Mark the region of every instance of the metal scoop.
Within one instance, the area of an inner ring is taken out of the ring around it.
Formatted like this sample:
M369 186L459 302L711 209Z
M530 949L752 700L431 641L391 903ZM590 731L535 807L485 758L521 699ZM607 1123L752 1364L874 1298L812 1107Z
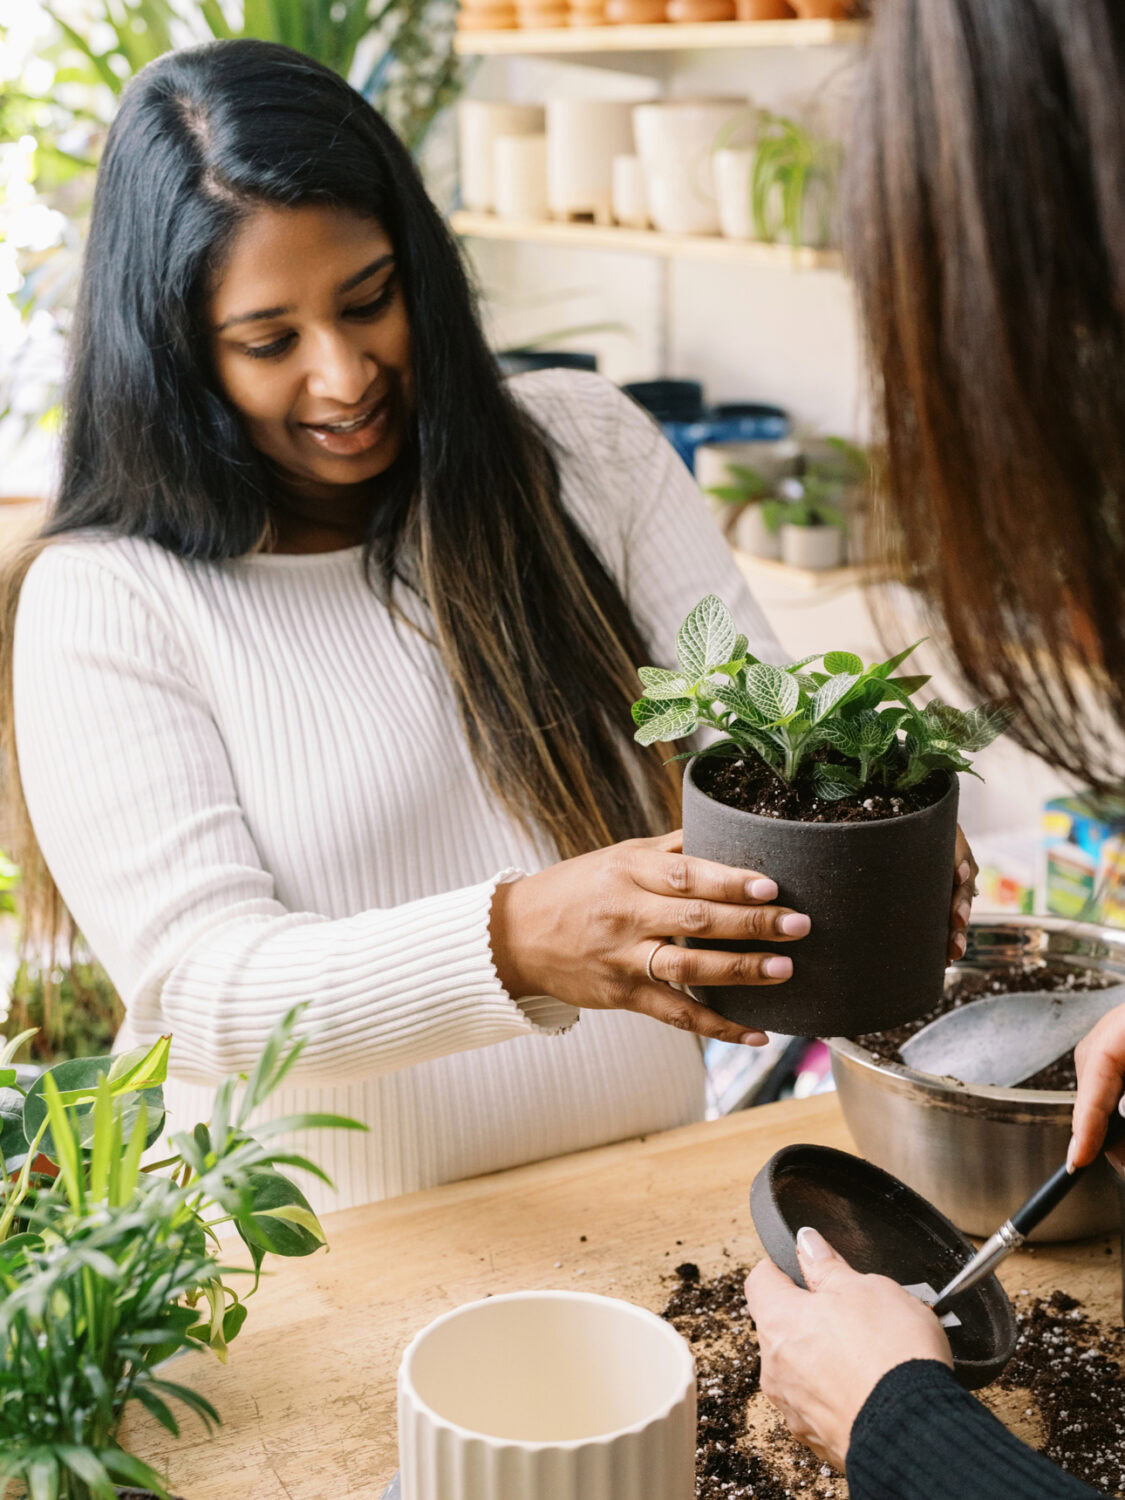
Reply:
M1125 983L1105 989L1079 992L1046 991L998 994L975 1000L934 1020L901 1047L903 1062L912 1069L955 1079L965 1083L1009 1087L1017 1085L1069 1052L1101 1017L1125 1001Z

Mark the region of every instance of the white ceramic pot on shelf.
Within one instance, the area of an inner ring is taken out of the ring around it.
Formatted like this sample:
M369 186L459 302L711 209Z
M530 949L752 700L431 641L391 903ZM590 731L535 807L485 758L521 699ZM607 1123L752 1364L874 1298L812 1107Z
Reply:
M718 143L743 121L750 127L754 117L746 99L712 99L708 100L673 100L636 106L632 112L638 153L644 164L651 216L657 229L670 234L718 234L720 227L712 156Z
M494 142L500 136L541 134L544 130L545 112L542 106L467 99L458 103L458 115L461 198L465 208L473 212L490 213L495 211Z
M503 135L494 140L494 186L495 212L499 218L525 223L544 221L548 217L546 183L547 139L545 135Z
M691 1348L676 1330L648 1310L622 1300L568 1291L534 1291L499 1295L460 1307L437 1318L414 1338L403 1356L397 1380L402 1500L597 1500L693 1500L695 1493L696 1394Z
M614 156L612 168L612 209L614 222L624 227L643 229L650 227L650 220L644 170L639 157L630 153Z
M779 531L771 531L764 522L762 502L752 502L741 510L732 529L731 539L736 549L751 556L775 560L782 557L782 545Z
M801 526L785 523L780 526L781 557L784 562L792 567L815 570L826 570L841 566L843 559L843 533L837 526Z
M610 224L613 192L613 163L616 156L633 152L633 103L586 98L560 98L547 101L547 195L550 214L562 218L592 216L599 224Z
M756 238L751 205L751 186L756 152L753 148L724 149L715 152L712 159L720 227L724 236L741 241Z

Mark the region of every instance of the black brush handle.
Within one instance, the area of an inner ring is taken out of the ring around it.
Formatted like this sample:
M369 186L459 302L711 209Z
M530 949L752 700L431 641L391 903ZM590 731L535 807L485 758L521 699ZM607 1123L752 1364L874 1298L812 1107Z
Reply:
M1011 1217L1010 1222L1017 1231L1025 1237L1053 1211L1088 1170L1088 1166L1081 1167L1070 1173L1064 1164L1046 1182L1041 1185ZM1103 1150L1113 1147L1125 1136L1125 1120L1115 1108L1107 1127Z

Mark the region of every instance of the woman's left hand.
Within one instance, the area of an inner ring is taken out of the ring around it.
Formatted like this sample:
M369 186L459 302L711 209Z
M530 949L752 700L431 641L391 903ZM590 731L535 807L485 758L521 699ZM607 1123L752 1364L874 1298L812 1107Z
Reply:
M898 1365L912 1359L938 1360L952 1367L949 1343L937 1318L930 1309L891 1279L855 1272L815 1230L804 1228L798 1234L798 1252L808 1291L799 1288L767 1258L756 1266L746 1281L746 1297L761 1348L761 1388L780 1411L791 1431L822 1458L843 1472L853 1423L880 1379Z
M959 824L957 828L954 868L953 893L948 959L953 962L964 956L967 944L967 930L973 897L977 894L976 881L979 872L977 862Z

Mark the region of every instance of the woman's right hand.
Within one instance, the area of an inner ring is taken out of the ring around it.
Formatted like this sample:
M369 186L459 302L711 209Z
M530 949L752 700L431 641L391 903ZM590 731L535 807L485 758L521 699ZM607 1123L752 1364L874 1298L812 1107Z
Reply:
M500 979L513 999L543 993L578 1007L635 1011L709 1038L761 1046L766 1035L727 1020L669 985L779 985L792 975L792 960L779 954L692 949L675 945L669 939L685 936L713 939L791 941L807 935L811 919L775 904L778 888L769 876L682 854L682 830L655 838L630 840L552 865L537 873L497 887L492 904L491 933L493 956ZM658 982L650 982L645 969L655 944L662 942L650 964Z
M1071 1169L1086 1165L1095 1159L1103 1143L1108 1123L1121 1098L1125 1075L1125 1004L1107 1013L1081 1041L1075 1051L1078 1080L1078 1091L1073 1117L1073 1132L1067 1162Z

